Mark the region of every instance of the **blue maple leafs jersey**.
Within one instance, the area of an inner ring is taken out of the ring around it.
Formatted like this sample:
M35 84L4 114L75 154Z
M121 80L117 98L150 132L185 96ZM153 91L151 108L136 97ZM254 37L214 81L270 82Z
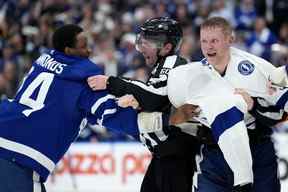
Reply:
M48 54L43 54L34 62L30 71L24 80L14 99L5 101L0 104L0 158L16 161L18 163L35 170L41 177L42 181L45 181L50 172L54 169L56 164L61 158L78 135L81 123L84 118L102 125L106 126L111 129L120 130L123 128L124 132L134 135L137 135L137 126L136 113L131 109L120 109L115 102L114 96L108 95L106 91L93 92L88 86L86 82L87 77L102 73L99 67L93 63L88 59L72 56L68 56L56 51L52 51ZM121 119L127 121L127 116L132 115L131 125L132 129L128 131ZM118 115L113 116L118 109Z

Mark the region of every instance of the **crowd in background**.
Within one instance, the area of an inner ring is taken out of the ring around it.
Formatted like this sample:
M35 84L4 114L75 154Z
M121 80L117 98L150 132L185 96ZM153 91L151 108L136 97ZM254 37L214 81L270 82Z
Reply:
M101 66L107 75L123 76L145 81L150 70L145 64L144 59L140 53L135 50L134 45L137 29L145 20L153 17L168 16L178 20L183 28L184 36L180 54L190 61L197 61L203 58L199 45L199 25L207 18L213 16L222 16L229 20L235 29L235 46L267 59L277 66L288 64L288 0L282 0L81 0L0 0L0 100L4 98L12 98L15 94L22 78L31 66L33 60L41 54L51 48L51 35L56 28L64 24L73 23L78 24L84 28L89 38L89 46L92 51L91 60ZM89 126L93 129L85 129L82 133L80 140L103 141L126 140L127 136L110 133L101 127Z

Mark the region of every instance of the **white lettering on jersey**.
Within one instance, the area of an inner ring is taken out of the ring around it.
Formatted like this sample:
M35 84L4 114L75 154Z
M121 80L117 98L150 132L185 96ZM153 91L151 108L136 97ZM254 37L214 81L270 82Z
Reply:
M37 64L49 70L58 74L61 74L62 73L65 66L66 66L68 65L58 62L51 57L51 56L47 54L44 54L40 56L36 61Z

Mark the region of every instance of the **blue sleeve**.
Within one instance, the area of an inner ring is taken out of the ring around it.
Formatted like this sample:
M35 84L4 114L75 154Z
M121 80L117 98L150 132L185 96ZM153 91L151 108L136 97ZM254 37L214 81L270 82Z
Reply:
M81 96L80 101L80 108L85 111L88 122L92 124L97 124L105 127L110 130L119 132L130 135L134 137L138 138L138 134L137 113L134 109L130 108L124 108L118 107L114 96L107 94L107 91L92 91L87 87Z
M134 137L135 139L139 140L139 132L137 120L137 113L134 109L130 107L128 108L124 108L118 107L118 109L116 113L108 118L104 119L103 124L108 130L110 130L127 134Z
M108 116L114 114L117 110L118 106L116 102L115 97L112 95L107 94L107 91L92 91L87 85L86 89L83 91L80 97L79 101L80 109L84 110L84 111L86 115L91 114L93 114L98 120L102 120L104 116Z

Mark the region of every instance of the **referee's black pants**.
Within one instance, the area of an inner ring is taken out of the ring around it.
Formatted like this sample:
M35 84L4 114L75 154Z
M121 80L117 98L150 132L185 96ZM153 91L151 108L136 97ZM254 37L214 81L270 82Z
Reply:
M169 141L169 145L165 146L169 152L162 154L153 154L151 162L144 177L141 187L141 192L192 192L192 182L193 176L195 169L195 156L199 146L195 138L191 136L184 135L180 134L177 138L173 139L173 141Z

